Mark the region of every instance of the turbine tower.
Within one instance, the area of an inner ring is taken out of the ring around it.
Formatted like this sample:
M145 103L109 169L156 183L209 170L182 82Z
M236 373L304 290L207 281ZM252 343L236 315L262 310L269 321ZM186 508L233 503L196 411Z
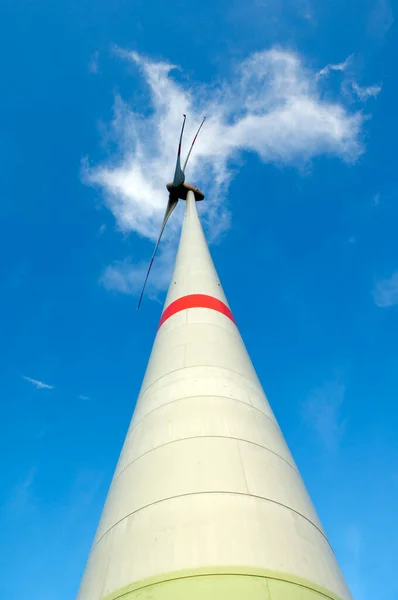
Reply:
M146 281L165 225L179 198L186 201L184 221L174 270L153 348L134 413L115 472L78 594L78 600L350 600L351 596L324 531L251 362L213 264L195 206L205 196L198 188L185 182L185 169L194 141L182 169L180 162L184 115L174 179L168 186L169 201Z

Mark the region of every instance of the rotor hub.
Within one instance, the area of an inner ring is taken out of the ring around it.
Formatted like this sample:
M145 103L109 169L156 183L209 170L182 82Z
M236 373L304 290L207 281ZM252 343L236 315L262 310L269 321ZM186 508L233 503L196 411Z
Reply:
M176 197L179 199L186 200L188 191L193 191L196 201L200 201L204 199L204 193L191 183L184 182L184 183L177 187L173 186L172 181L166 185L167 189L172 197Z

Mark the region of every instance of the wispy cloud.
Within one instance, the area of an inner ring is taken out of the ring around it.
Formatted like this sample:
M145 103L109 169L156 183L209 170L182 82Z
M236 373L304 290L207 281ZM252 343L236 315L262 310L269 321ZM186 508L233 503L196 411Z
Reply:
M255 53L236 66L232 80L205 85L188 83L180 72L175 78L176 67L166 62L155 62L134 52L118 51L120 55L137 66L150 93L151 113L131 109L119 96L115 100L113 120L110 127L112 140L118 144L118 151L111 161L95 166L84 165L84 181L102 188L106 205L112 212L120 229L125 232L133 231L153 241L157 236L166 201L165 182L173 173L178 135L183 112L188 114L186 138L188 144L203 115L207 115L206 125L192 157L187 177L205 189L207 200L200 208L210 237L214 237L229 227L230 219L224 200L230 181L236 174L243 152L255 152L265 163L302 165L317 156L324 154L338 156L346 162L355 161L362 152L361 133L364 117L360 111L353 112L346 108L341 100L331 101L325 99L322 88L326 83L306 66L305 61L296 53L278 48ZM106 287L129 293L138 293L145 267L138 258L110 265L101 279ZM179 224L174 217L167 226L168 239L162 245L164 266L174 247ZM338 65L329 65L326 69L343 69L345 62ZM167 284L167 277L162 277L162 288Z
M342 93L348 96L352 96L352 92L354 92L355 97L362 102L364 102L370 98L376 98L382 89L381 85L360 86L354 79L352 74L354 63L354 55L349 55L344 62L333 64L329 64L322 68L315 76L317 80L327 77L332 71L343 73L344 75L341 86ZM351 73L347 73L347 71L351 71Z
M376 97L381 91L381 85L375 85L364 87L359 86L355 81L352 83L352 87L355 93L361 101L365 101L372 97Z
M80 395L79 394L78 399L85 401L91 400L90 399L90 397L85 395Z
M345 391L345 386L337 382L325 382L321 387L313 391L304 402L302 408L303 419L310 425L321 442L327 451L337 451L346 426L346 422L342 419L341 410L344 401Z
M148 267L148 261L140 261L135 263L130 257L123 261L116 261L107 267L101 278L101 282L106 289L113 290L126 294L139 295ZM153 296L156 298L157 292L166 289L171 277L173 260L175 253L175 249L168 236L161 252L154 263L150 280L148 282L147 290L149 297Z
M396 272L389 278L380 280L376 284L373 291L373 296L375 304L380 307L390 307L398 304L398 272Z
M353 55L351 55L347 57L345 61L339 63L333 64L329 64L324 67L317 73L316 74L316 79L319 79L328 75L333 71L342 72L344 72L352 61Z
M27 381L33 385L38 389L54 389L54 386L47 384L39 380L34 379L26 376L23 376L23 379Z

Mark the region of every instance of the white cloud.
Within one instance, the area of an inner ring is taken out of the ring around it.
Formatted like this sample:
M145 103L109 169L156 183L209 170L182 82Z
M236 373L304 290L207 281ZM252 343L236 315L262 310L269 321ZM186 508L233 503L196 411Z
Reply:
M373 296L375 304L380 307L388 307L393 306L398 304L398 272L396 272L389 278L378 281L373 291Z
M331 71L344 72L352 61L353 55L349 55L346 60L340 63L334 64L329 64L324 67L317 73L316 74L316 79L320 79L322 77L329 75Z
M361 101L365 101L370 98L375 97L379 94L382 89L380 85L376 85L364 87L359 86L354 80L352 83L352 87L355 93Z
M34 385L37 389L54 389L54 386L47 384L39 380L33 379L29 377L25 376L23 376L23 379L29 382Z
M341 413L341 408L344 401L345 391L345 386L337 382L325 382L321 387L313 391L305 401L302 408L304 420L312 427L327 451L335 451L338 447L345 430L346 423L342 420Z
M173 176L177 141L183 113L188 115L185 140L185 151L203 115L208 117L188 168L187 179L202 187L207 197L202 208L202 215L210 239L229 227L229 214L223 202L230 182L240 164L242 152L256 153L265 163L301 165L322 153L337 156L348 162L353 161L363 152L360 136L364 117L360 112L349 112L342 102L325 100L322 96L321 83L297 53L274 48L266 51L255 53L238 65L230 81L211 85L188 84L180 73L174 78L175 66L164 62L154 62L135 53L118 52L138 66L150 93L151 112L142 113L131 108L118 96L115 101L111 133L119 148L118 155L108 162L84 169L85 182L102 188L106 204L113 214L120 229L125 232L133 232L155 241L166 204L165 183ZM104 286L128 293L139 293L147 265L140 260L117 262L107 268L102 278ZM162 243L163 268L158 264L159 281L155 283L155 272L150 279L153 289L167 287L166 258L172 254L180 224L174 214L166 229L170 244ZM344 63L327 68L343 69Z
M84 395L80 395L79 394L78 399L82 399L80 400L87 401L91 399L88 396Z
M360 101L364 102L370 98L376 98L381 91L381 85L374 85L362 87L354 80L349 75L345 74L341 87L342 92L347 95L352 95L351 89ZM349 55L345 61L335 64L328 64L315 75L316 80L326 77L333 71L344 73L346 73L348 68L353 64L353 55Z
M142 289L143 282L148 268L148 260L141 261L136 264L129 258L123 261L116 261L107 267L100 281L106 289L114 290L123 293L135 295L139 295ZM175 248L170 241L170 237L167 236L161 252L154 262L150 277L147 284L147 294L156 298L156 294L160 291L166 288L170 280L175 254Z

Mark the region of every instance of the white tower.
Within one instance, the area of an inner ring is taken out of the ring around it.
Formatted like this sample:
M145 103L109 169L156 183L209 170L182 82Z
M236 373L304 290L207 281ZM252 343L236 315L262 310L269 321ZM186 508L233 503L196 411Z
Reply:
M184 182L169 186L172 195L186 198L186 209L175 267L154 345L133 417L112 482L78 595L78 600L326 600L351 600L351 596L307 492L255 372L216 273L196 210L196 200L203 197L199 190Z

